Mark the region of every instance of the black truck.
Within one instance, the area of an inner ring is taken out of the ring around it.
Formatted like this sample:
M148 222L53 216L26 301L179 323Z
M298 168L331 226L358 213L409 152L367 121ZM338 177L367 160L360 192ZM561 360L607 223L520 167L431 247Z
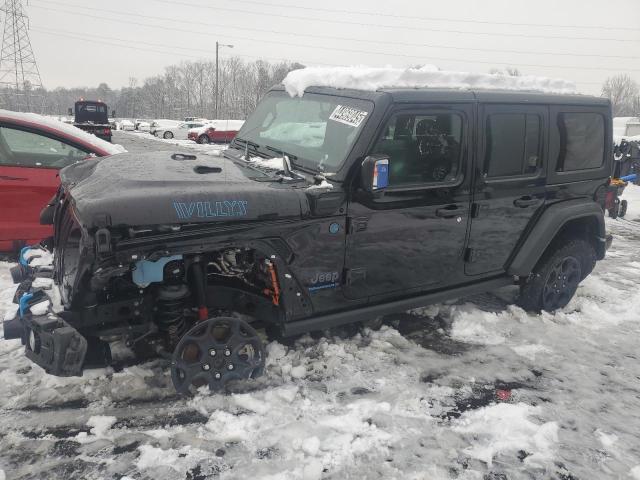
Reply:
M55 225L55 236L46 244L56 252L52 267L30 267L28 251L14 274L18 287L19 317L5 323L5 338L23 338L27 356L53 375L80 375L89 357L109 359L109 341L122 340L135 351L153 351L170 359L172 380L178 392L187 393L202 385L218 391L230 381L258 376L265 366L264 334L289 336L372 319L391 313L510 285L520 287L519 305L530 311L564 308L597 261L603 259L612 238L606 234L603 207L612 168L612 120L609 100L589 96L477 90L383 89L374 92L310 86L301 98L291 98L282 87L274 87L260 103L221 158L168 153L126 154L81 162L62 170L59 194L43 212L41 221ZM30 287L32 278L52 275L55 294ZM45 314L33 306L50 297L53 304Z
M75 126L104 140L111 142L112 134L111 125L108 118L108 109L106 103L99 101L91 101L81 100L76 102L73 109L69 108L68 115L74 115L74 126ZM115 117L115 110L111 115Z

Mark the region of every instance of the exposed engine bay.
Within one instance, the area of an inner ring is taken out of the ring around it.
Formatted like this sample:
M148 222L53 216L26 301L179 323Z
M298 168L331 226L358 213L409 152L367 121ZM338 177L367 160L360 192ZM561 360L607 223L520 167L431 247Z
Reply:
M280 287L274 262L254 249L230 247L206 253L186 255L172 255L151 260L138 260L127 265L105 260L91 273L78 265L75 277L56 275L50 265L30 266L30 259L50 255L45 251L38 255L33 249L21 253L21 263L13 272L14 280L22 282L15 299L19 306L19 317L14 320L13 338L22 338L28 357L53 375L81 375L83 368L108 365L112 362L110 345L119 341L142 357L160 356L171 360L173 382L180 393L189 393L193 388L208 384L211 389L221 389L229 380L256 377L264 366L264 354L262 342L254 327L260 327L255 318L277 320L280 303ZM75 258L76 252L56 251L55 262L69 264L70 256ZM32 288L42 278L50 279L48 287ZM50 302L45 311L35 306L46 301ZM66 248L76 248L72 241ZM60 291L59 300L56 290L59 285Z

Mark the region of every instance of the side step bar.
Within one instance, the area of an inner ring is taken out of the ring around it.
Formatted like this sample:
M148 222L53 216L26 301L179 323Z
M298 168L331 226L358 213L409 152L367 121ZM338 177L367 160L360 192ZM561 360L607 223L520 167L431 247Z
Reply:
M283 324L280 331L284 337L288 337L365 320L388 314L401 312L455 298L462 297L494 290L514 283L513 277L509 276L500 277L455 288L438 291L423 295L376 305L370 305L359 309L319 316Z

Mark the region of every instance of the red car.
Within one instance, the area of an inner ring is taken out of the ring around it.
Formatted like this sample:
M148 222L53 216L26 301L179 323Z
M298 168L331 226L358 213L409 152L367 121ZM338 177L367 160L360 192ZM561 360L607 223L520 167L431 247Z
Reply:
M203 127L193 129L188 132L188 139L195 141L200 144L215 143L229 143L233 140L245 121L233 120L221 120L209 123Z
M90 157L111 155L125 150L120 146L108 143L75 127L53 119L34 114L13 112L0 110L0 252L15 252L25 245L35 244L52 234L52 227L39 225L40 211L54 195L59 185L58 171L65 166Z

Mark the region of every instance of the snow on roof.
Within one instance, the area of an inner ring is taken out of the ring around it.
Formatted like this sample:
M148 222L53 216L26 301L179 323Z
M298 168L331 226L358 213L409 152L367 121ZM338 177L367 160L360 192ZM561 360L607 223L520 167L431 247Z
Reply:
M70 124L38 114L17 112L0 109L0 118L22 122L26 122L31 123L55 130L65 135L72 136L89 145L107 152L111 155L126 152L126 150L121 145L109 143Z
M292 96L302 96L306 88L312 86L322 86L374 91L384 88L419 88L496 89L536 91L547 93L572 94L577 93L575 84L566 80L532 76L511 76L500 74L489 74L447 71L442 71L432 65L426 65L418 68L368 67L310 67L290 72L283 81L286 91Z

